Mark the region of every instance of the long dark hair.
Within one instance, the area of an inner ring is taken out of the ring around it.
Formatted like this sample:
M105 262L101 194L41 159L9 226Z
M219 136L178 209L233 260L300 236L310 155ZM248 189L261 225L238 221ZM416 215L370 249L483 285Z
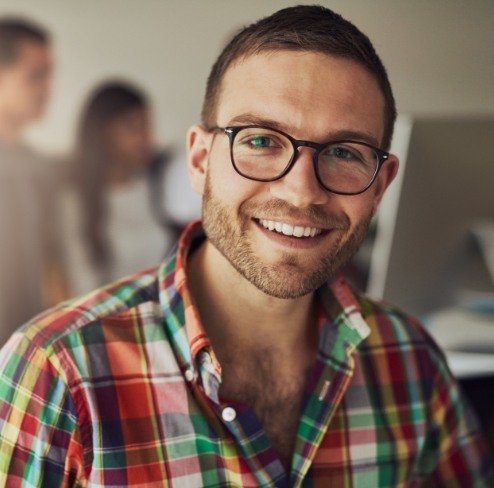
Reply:
M106 234L107 205L105 197L105 191L106 177L111 161L106 129L110 123L132 110L147 107L148 101L144 93L129 83L120 81L111 81L99 85L88 98L80 119L76 147L74 165L74 173L77 190L79 195L82 209L82 230L84 238L92 263L104 273L111 260L111 251Z

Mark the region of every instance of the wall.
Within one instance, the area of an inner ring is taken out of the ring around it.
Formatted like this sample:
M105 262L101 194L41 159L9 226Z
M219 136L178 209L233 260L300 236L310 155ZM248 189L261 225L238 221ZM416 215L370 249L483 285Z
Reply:
M297 3L315 3L266 0L139 0L87 0L83 2L60 0L1 0L0 13L23 13L37 19L53 31L57 60L56 82L53 100L46 118L31 129L30 138L37 145L52 151L63 152L71 147L78 112L88 89L104 77L122 75L137 81L149 91L155 104L158 140L182 146L187 127L198 119L207 73L222 44L235 29L279 8ZM370 36L388 69L400 112L425 113L483 114L494 112L494 91L491 86L494 75L494 32L492 25L494 2L487 0L439 0L433 1L357 0L349 1L319 1L343 14Z

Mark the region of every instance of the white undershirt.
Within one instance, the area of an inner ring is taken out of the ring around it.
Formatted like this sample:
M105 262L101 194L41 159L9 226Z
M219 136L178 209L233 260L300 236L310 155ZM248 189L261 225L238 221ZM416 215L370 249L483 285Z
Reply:
M63 204L64 222L65 257L71 296L80 295L108 282L159 264L173 245L172 239L155 219L151 211L149 189L147 177L143 175L126 184L110 188L107 194L108 213L107 234L113 258L111 265L103 278L90 261L81 230L81 213L79 209L79 200L73 190L66 191ZM200 217L200 198L190 189L183 158L176 158L171 164L166 173L163 194L163 206L176 223L184 224Z
M109 278L113 280L121 277L158 264L163 259L171 244L170 237L153 217L149 201L150 197L147 180L142 176L127 184L109 189L107 196L108 212L108 236L113 256L113 260Z

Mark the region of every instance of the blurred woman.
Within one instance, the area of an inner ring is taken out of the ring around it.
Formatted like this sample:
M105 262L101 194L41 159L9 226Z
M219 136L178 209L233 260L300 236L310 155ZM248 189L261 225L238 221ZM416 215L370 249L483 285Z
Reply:
M67 273L70 285L70 295L82 293L107 282L156 264L163 258L174 236L173 224L162 208L164 167L168 160L168 155L164 152L156 153L154 149L149 102L143 92L126 82L109 82L98 87L90 96L83 110L80 122L72 169L74 188L67 206L73 212L65 220L72 228L66 232L68 239L66 257L68 265Z

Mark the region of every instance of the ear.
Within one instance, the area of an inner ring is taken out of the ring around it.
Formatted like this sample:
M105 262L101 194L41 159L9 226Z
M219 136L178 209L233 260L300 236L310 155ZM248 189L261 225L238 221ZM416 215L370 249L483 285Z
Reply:
M194 125L187 131L187 153L188 173L190 182L193 189L200 194L203 195L206 179L207 167L211 143L211 134L202 126L198 125Z
M377 212L379 205L386 190L396 176L398 171L399 165L399 161L397 157L391 154L387 160L383 165L377 177L375 184L375 190L373 208L373 215Z

